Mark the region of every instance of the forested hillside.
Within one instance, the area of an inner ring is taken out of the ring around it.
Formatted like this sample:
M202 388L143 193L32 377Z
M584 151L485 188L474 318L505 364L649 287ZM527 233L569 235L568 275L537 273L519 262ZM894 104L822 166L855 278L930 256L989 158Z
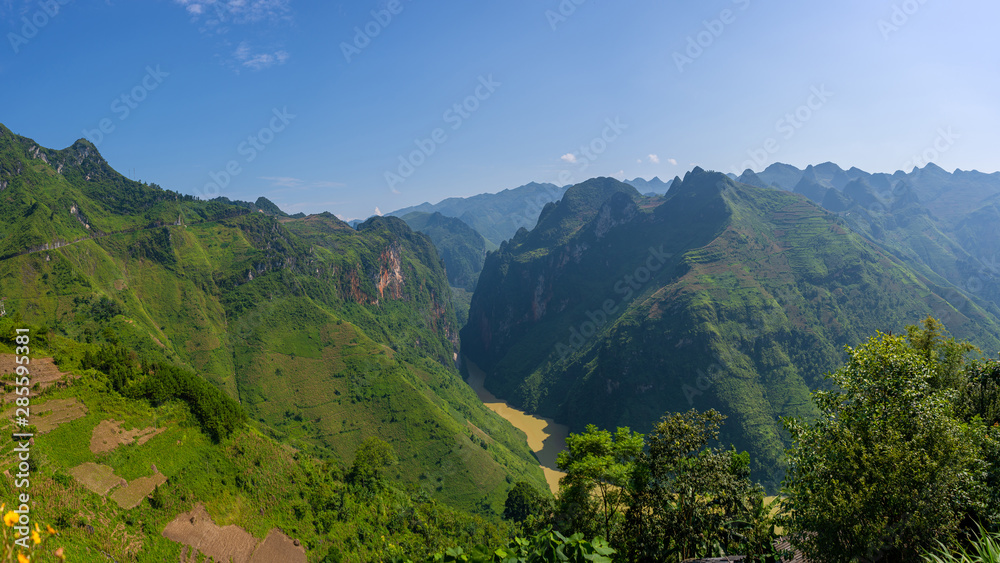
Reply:
M0 237L0 290L8 313L82 344L123 346L135 353L194 373L239 403L255 425L285 443L323 458L347 463L363 440L376 436L387 441L406 462L395 467L393 478L428 488L434 497L461 507L502 506L507 480L526 479L541 485L542 476L520 433L480 404L454 368L458 331L445 272L432 242L397 218L374 218L355 230L329 214L297 218L272 215L236 202L199 200L126 179L115 172L86 140L60 151L45 149L4 129L0 133ZM488 435L487 447L473 447L476 435Z

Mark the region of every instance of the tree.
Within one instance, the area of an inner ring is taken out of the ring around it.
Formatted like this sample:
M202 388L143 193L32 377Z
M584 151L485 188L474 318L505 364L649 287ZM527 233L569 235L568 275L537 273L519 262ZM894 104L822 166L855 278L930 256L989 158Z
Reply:
M504 507L503 518L519 523L523 523L531 517L542 517L547 511L550 504L550 499L544 496L530 484L524 481L518 481L508 494Z
M365 439L355 452L355 459L347 478L350 483L372 491L380 489L385 483L384 469L398 462L392 446L379 438L374 436Z
M149 502L152 508L157 509L163 508L165 504L165 500L162 492L160 486L156 486L153 491L149 498Z
M972 352L979 352L978 348L967 342L960 342L951 337L947 337L947 331L943 324L935 318L929 316L922 321L923 326L911 325L907 327L907 339L911 347L925 359L932 373L930 384L934 389L960 389L964 382L964 371L967 355Z
M625 499L625 487L631 476L636 461L644 446L643 434L631 432L630 428L619 428L614 435L589 424L583 434L570 434L566 440L566 450L560 453L557 459L557 466L567 474L560 481L560 494L557 511L557 521L561 521L562 526L589 537L599 532L606 538L610 538Z
M964 514L983 513L987 464L981 459L987 433L980 419L965 421L956 415L954 403L959 362L943 343L937 323L925 323L925 330L911 329L908 338L879 334L859 348L847 348L849 359L845 366L828 376L834 390L813 393L820 415L815 421L785 420L793 442L788 454L788 471L785 482L787 528L794 546L802 551L811 562L843 562L859 560L917 561L922 553L957 537Z
M633 561L678 561L683 559L739 553L749 556L763 556L773 552L774 532L767 509L763 503L764 492L761 486L750 481L749 454L707 446L716 439L725 417L713 410L703 413L693 411L667 415L654 428L648 439L648 451L642 455L629 484L630 500L622 537L614 544Z

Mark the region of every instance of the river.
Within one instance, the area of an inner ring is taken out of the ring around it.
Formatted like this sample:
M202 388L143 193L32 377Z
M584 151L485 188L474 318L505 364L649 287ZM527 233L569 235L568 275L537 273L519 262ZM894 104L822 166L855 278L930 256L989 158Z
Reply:
M554 494L558 492L559 479L566 474L557 469L556 461L559 453L565 449L565 440L568 435L568 427L557 423L551 419L533 416L517 409L496 397L484 388L485 373L471 361L464 359L469 375L467 382L473 389L484 404L526 434L529 448L535 453L550 488Z

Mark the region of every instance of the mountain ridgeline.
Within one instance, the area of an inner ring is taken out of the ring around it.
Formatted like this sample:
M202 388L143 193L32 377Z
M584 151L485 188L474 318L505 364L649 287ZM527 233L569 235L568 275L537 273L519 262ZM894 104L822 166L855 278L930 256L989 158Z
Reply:
M419 212L413 212L401 217L413 230L427 235L437 248L446 269L449 282L452 287L460 288L469 292L473 292L484 263L487 250L487 242L476 230L459 219L445 216L438 212L431 214Z
M346 466L366 438L377 436L389 443L402 463L393 468L394 479L427 489L430 495L464 509L502 510L507 481L528 480L543 489L545 480L521 433L483 406L461 378L454 363L459 328L451 302L451 287L432 241L396 217L372 218L354 229L331 214L289 217L262 198L253 204L223 200L204 201L124 178L110 167L92 144L82 140L63 150L47 149L0 126L0 291L7 313L47 329L64 341L80 343L59 352L69 358L103 346L122 346L144 360L163 362L194 372L241 403L253 424L284 443Z
M644 431L668 411L715 408L729 417L720 439L752 454L755 476L773 490L784 474L781 417L814 415L808 393L824 385L823 375L843 364L845 345L854 345L877 331L899 331L929 315L946 319L950 331L991 351L1000 350L1000 328L990 302L953 287L920 256L896 256L891 249L853 230L850 221L822 209L804 196L777 190L748 176L745 183L697 168L672 185L665 196L644 197L631 186L603 177L570 187L561 201L546 205L534 230L524 230L487 257L462 335L462 353L485 370L490 390L521 408L555 418L577 431L592 423L604 428L627 426Z

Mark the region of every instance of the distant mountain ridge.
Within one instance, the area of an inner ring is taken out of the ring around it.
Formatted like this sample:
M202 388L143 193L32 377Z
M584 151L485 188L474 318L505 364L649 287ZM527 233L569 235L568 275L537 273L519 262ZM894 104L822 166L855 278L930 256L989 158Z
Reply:
M538 215L546 204L561 198L566 188L561 188L553 184L532 182L526 185L492 194L481 194L465 198L455 197L446 199L436 204L427 203L394 211L388 214L401 217L414 212L433 213L438 212L445 216L459 218L480 233L490 244L491 249L498 247L500 243L510 238L521 228L534 228Z
M648 181L642 178L637 178L630 180L626 180L623 182L634 187L641 193L646 194L654 193L655 194L666 194L673 183L673 180L664 183L659 177L654 177Z
M828 162L802 169L778 162L755 174L767 185L773 185L788 191L795 191L796 186L803 181L807 184L813 184L842 191L851 180L862 179L877 192L891 192L893 186L904 180L912 188L919 201L940 219L951 222L986 205L1000 194L1000 172L988 173L958 170L950 173L931 162L922 168L915 168L910 172L896 171L891 174L883 173L870 173L853 167L846 171L834 163Z

